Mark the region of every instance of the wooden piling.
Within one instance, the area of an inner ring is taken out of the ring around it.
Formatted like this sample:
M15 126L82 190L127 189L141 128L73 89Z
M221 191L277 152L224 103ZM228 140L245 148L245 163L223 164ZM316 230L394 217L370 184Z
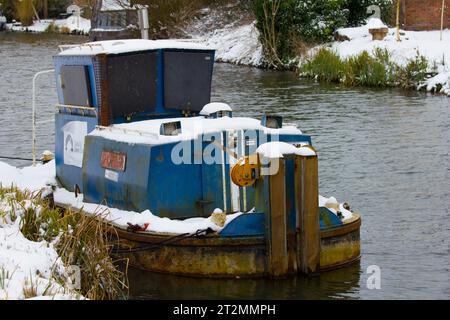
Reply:
M318 272L320 267L320 242L321 244L320 234L318 192L318 160L317 155L309 156L305 156L297 155L295 161L295 183L296 205L297 250L298 267L298 271L302 273L307 274Z
M282 158L271 159L270 165L274 167L278 166L278 170L269 176L270 218L270 230L268 239L269 263L269 272L272 277L282 277L287 275L288 271L288 259L287 234L286 194L285 173L285 160Z

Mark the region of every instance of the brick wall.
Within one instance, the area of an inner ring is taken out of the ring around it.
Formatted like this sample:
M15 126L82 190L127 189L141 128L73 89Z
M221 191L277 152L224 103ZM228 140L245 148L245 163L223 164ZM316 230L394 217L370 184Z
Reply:
M402 0L401 13L401 18L402 28L409 30L439 30L441 26L441 16L442 0ZM445 0L444 21L444 28L450 28L450 0Z

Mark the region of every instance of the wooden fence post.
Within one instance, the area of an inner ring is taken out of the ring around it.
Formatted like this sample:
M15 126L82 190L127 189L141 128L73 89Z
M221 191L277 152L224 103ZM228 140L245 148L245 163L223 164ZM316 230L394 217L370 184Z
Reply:
M305 156L297 155L295 161L295 183L296 205L297 248L298 268L299 272L306 274L318 272L320 267L320 234L318 192L318 160L317 155Z

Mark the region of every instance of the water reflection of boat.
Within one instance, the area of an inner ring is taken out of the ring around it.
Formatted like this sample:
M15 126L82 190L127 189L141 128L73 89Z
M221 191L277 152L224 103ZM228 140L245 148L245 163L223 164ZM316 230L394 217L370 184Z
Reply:
M223 103L210 103L214 50L192 43L175 41L119 40L64 47L62 52L54 57L59 101L56 116L56 172L61 185L71 192L82 191L85 203L106 203L115 210L111 221L121 241L121 246L113 251L130 259L131 264L146 270L204 277L246 277L265 276L280 277L300 273L308 274L339 267L357 260L360 254L360 215L351 211L347 204L340 204L333 198L321 198L318 193L318 157L309 137L294 126L286 125L280 116L264 115L261 120L233 116L231 107ZM74 205L70 202L55 199L61 205Z
M192 299L196 300L213 299L278 299L282 300L291 299L341 299L357 297L360 290L360 263L356 262L346 267L323 273L314 277L293 277L288 279L275 281L263 279L208 279L177 276L166 274L148 272L132 268L127 269L130 287L130 299Z

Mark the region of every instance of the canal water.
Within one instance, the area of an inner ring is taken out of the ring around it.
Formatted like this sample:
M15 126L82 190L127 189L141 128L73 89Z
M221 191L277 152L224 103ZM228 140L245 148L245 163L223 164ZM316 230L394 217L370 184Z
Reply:
M260 118L265 111L283 116L285 122L294 123L305 133L311 135L319 155L320 193L325 196L334 196L339 200L348 202L362 214L362 257L360 262L346 268L312 277L297 277L281 281L240 279L226 280L197 279L129 270L131 298L154 299L231 299L235 298L254 299L450 299L450 98L397 90L346 89L298 79L293 73L266 71L217 63L214 73L212 100L228 102L238 116L244 115ZM57 51L57 45L86 41L81 37L63 37L10 34L0 34L0 155L31 157L31 80L34 72L52 68L52 57ZM40 152L53 149L54 131L52 120L56 99L53 76L45 75L39 80L38 91L39 118L38 145ZM381 269L381 289L367 288L368 267L376 265ZM9 161L13 165L27 165L27 162Z

